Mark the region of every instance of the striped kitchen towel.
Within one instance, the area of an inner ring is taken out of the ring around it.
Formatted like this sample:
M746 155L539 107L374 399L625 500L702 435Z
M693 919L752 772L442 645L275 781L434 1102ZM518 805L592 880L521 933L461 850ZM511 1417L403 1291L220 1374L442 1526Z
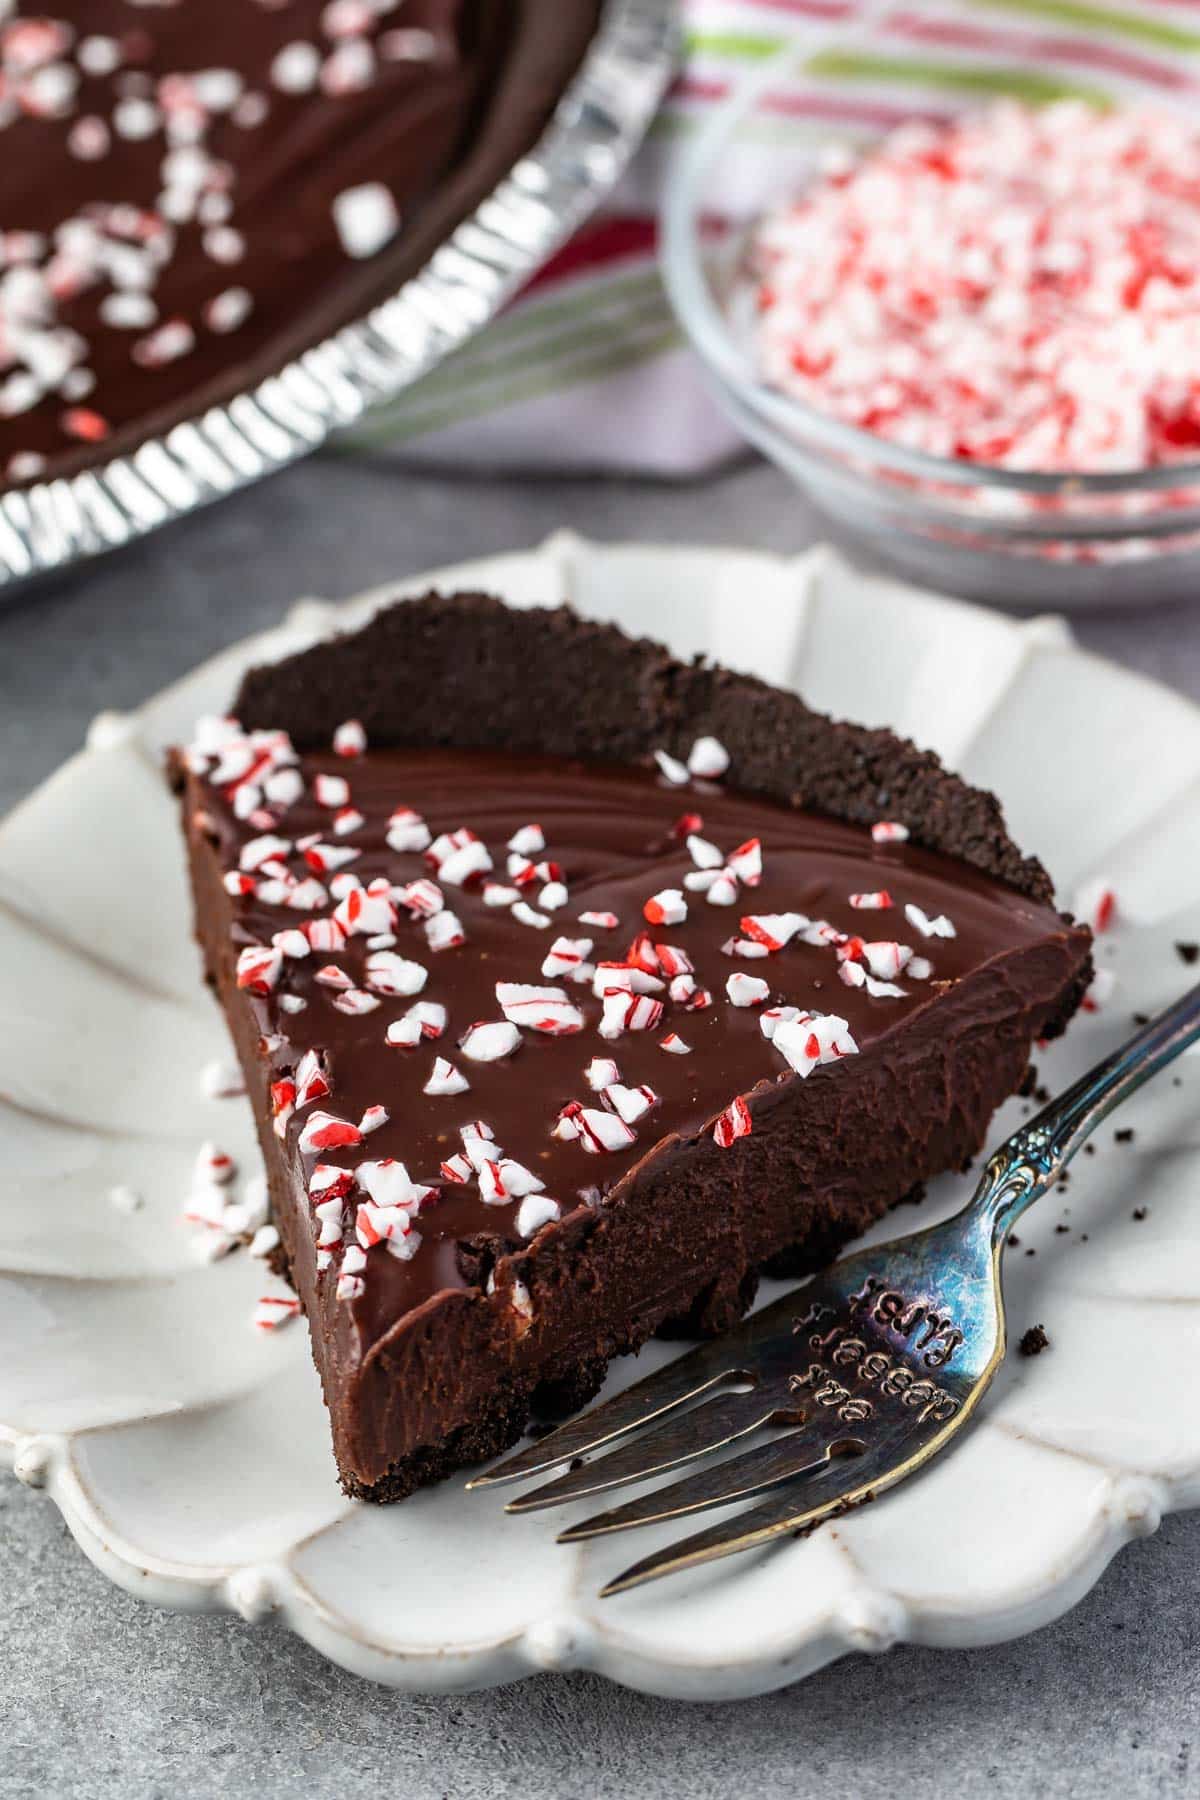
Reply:
M683 0L684 64L639 156L607 205L538 275L504 314L460 352L340 441L348 447L385 453L412 465L501 470L608 470L683 476L713 466L737 450L741 441L714 403L673 319L657 273L657 201L682 145L749 72L793 42L799 51L791 73L741 128L709 197L713 234L719 237L779 196L780 170L789 183L830 139L858 141L910 116L937 117L1004 93L1037 102L1071 94L1099 101L1132 97L1186 105L1200 96L1200 0L1122 0L1115 6L1083 0L895 0L894 4L853 0Z

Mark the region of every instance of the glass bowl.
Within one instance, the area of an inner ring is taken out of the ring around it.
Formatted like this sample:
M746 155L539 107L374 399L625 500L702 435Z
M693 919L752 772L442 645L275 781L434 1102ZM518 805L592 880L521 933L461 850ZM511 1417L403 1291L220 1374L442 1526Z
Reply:
M816 172L818 157L837 145L858 153L905 120L938 118L1002 95L1036 101L1073 96L1103 104L1119 97L1182 109L1200 87L1200 33L1182 33L1167 46L1160 7L1121 15L1120 32L1139 25L1163 58L1110 41L1091 24L1042 33L1012 26L1009 8L973 8L949 21L945 7L909 5L901 12L787 43L705 119L668 181L663 210L663 276L673 307L724 408L744 436L797 482L831 522L834 536L921 583L972 598L1019 606L1073 606L1179 598L1200 592L1200 461L1105 474L1024 473L913 451L821 412L766 385L756 372L750 340L745 248L749 225L764 211L799 193Z

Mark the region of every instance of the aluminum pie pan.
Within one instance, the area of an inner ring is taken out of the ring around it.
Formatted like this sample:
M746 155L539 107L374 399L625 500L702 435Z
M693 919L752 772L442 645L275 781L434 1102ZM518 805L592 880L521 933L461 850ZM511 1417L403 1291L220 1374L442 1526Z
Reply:
M573 232L618 180L648 128L677 63L677 0L606 0L595 35L538 142L395 293L227 403L205 409L124 454L77 473L0 495L0 592L131 543L294 462L363 417L374 404L393 399L479 332Z

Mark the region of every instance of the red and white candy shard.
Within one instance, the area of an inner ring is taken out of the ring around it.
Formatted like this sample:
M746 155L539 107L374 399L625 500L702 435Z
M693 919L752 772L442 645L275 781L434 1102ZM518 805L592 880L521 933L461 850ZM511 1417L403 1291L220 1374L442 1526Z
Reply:
M595 1057L591 1060L584 1071L585 1079L590 1087L595 1091L600 1091L620 1080L619 1071L616 1061L610 1058Z
M437 1002L417 1001L401 1018L390 1023L385 1034L387 1043L394 1046L415 1047L420 1041L439 1038L445 1030L448 1015L445 1006Z
M194 1182L224 1185L230 1182L236 1172L236 1163L230 1155L211 1142L204 1142L198 1152L194 1166Z
M849 895L849 903L852 908L859 910L889 910L895 905L889 890L883 889L877 891L853 893Z
M702 871L720 869L724 864L724 856L717 846L693 833L687 836L686 841L687 848L697 869Z
M528 926L538 929L545 929L551 924L550 915L538 911L523 901L519 901L511 907L511 916L519 922Z
M770 992L769 984L763 979L737 970L727 978L726 985L727 997L732 1005L740 1008L760 1005L766 1001Z
M471 1164L463 1154L455 1153L441 1163L440 1172L445 1180L457 1185L467 1184L474 1174Z
M376 993L390 997L415 995L424 989L429 973L423 965L386 950L372 953L366 960L364 977L367 985Z
M308 1118L301 1130L297 1142L300 1154L312 1154L338 1148L356 1146L361 1143L363 1134L359 1127L350 1122L323 1111L317 1111Z
M719 740L712 736L700 736L693 745L687 759L687 769L694 778L717 779L727 772L730 762L729 754Z
M268 1331L278 1329L300 1315L300 1301L292 1296L261 1296L256 1303L252 1317L253 1324L256 1328Z
M665 1035L660 1041L660 1049L678 1055L690 1054L691 1047L676 1033L672 1032Z
M657 893L645 902L643 909L644 916L652 925L675 925L687 919L687 904L682 892L677 889L665 889Z
M269 774L262 783L264 798L274 806L286 809L297 802L304 793L304 782L299 770L293 767L284 767Z
M757 886L761 880L763 868L762 850L760 840L754 837L741 845L726 858L726 869L747 886Z
M707 901L711 904L725 906L734 904L738 897L738 884L733 875L727 870L715 871L712 881L707 881L708 871L699 872L694 876L685 877L685 882L689 885L698 878L706 882L704 890Z
M578 1138L587 1154L597 1154L622 1150L635 1141L636 1134L615 1112L582 1106L575 1115Z
M908 902L905 907L905 916L909 923L927 937L953 938L957 935L954 925L945 914L930 918L919 906Z
M551 1035L564 1035L576 1033L584 1027L584 1014L570 1000L563 989L512 982L497 982L495 988L497 1000L506 1019L517 1025Z
M602 1090L602 1098L626 1124L631 1125L646 1114L651 1108L659 1103L660 1096L646 1084L630 1088L614 1081Z
M776 1031L780 1026L811 1015L792 1005L779 1004L766 1008L759 1016L760 1031L767 1040L772 1041Z
M356 718L344 722L337 727L333 735L333 748L336 754L348 758L361 756L367 748L367 737L363 725Z
M745 936L761 943L771 952L784 948L798 932L805 930L811 924L806 915L798 912L779 914L743 916L739 922L739 929Z
M387 1122L390 1115L385 1105L380 1104L367 1107L359 1121L359 1130L364 1136L382 1127Z
M429 878L421 878L393 890L393 897L415 917L428 918L443 910L445 902L441 888Z
M320 773L314 776L313 791L317 803L324 807L332 809L344 807L350 800L350 785L344 777Z
M352 806L347 806L338 810L334 817L333 828L336 835L341 836L349 835L359 830L366 822L365 815Z
M618 915L610 911L584 911L579 916L579 922L597 929L616 929L619 923Z
M437 871L440 882L449 885L462 886L474 876L490 872L494 865L486 846L479 839L474 839L453 849L438 863Z
M306 863L319 875L327 875L333 873L339 868L357 860L361 853L358 849L346 845L338 846L318 842L307 847L303 853Z
M485 882L482 891L483 905L492 908L509 908L520 899L520 889L496 882Z
M466 935L460 919L450 910L443 910L428 918L424 925L425 939L430 950L436 953L459 946L466 941Z
M381 1003L377 995L352 987L335 993L332 997L332 1004L334 1008L349 1016L361 1016L376 1010Z
M739 1138L750 1135L752 1131L752 1118L745 1097L737 1096L716 1120L712 1136L719 1147L728 1148Z
M904 970L912 955L911 947L892 941L876 941L862 944L859 960L865 962L870 975L881 981L891 981Z
M305 1106L332 1093L332 1083L322 1063L319 1053L313 1048L303 1054L296 1067L294 1079L295 1087L295 1101L297 1106Z
M1117 918L1117 899L1115 891L1106 877L1097 876L1080 885L1076 892L1072 911L1097 935L1103 934L1112 928Z
M353 980L346 971L334 965L330 964L322 967L316 971L313 977L314 982L323 986L339 990L347 990L353 987Z
M559 1220L560 1208L557 1202L543 1194L531 1194L523 1200L518 1210L515 1223L517 1235L525 1239L532 1238L544 1225Z
M655 760L663 777L669 784L677 786L687 785L689 778L688 768L680 761L663 750L659 749L654 752Z
M560 975L575 977L590 955L593 947L593 940L589 938L572 939L561 936L555 940L542 964L541 973L548 978Z
M646 994L635 994L623 989L611 989L604 994L602 1019L598 1028L601 1036L607 1039L615 1039L625 1031L649 1030L657 1026L663 1015L663 1004Z
M422 816L409 807L399 807L391 814L386 835L386 842L389 848L398 853L424 853L431 845L431 834Z
M727 940L722 947L722 954L729 956L737 956L744 959L753 960L766 959L771 953L769 947L759 940L751 938L734 937Z
M470 1084L465 1075L446 1059L438 1056L435 1060L432 1071L423 1088L423 1092L432 1096L445 1096L458 1094L468 1090Z
M801 1015L796 1019L776 1023L771 1040L775 1049L781 1052L795 1072L805 1079L816 1067L858 1052L858 1046L849 1031L848 1022L834 1015Z
M478 1022L471 1026L458 1044L462 1054L470 1060L484 1062L499 1060L512 1054L520 1044L520 1033L516 1026L508 1021Z
M349 887L335 909L334 918L348 935L374 936L380 933L393 931L397 923L396 909L391 899L389 885L386 881L374 882L366 889L358 885Z
M537 856L545 849L546 841L541 826L534 822L518 829L508 840L506 848L525 859Z
M261 997L267 997L277 984L283 964L283 955L275 947L247 946L238 955L236 978L238 987Z
M899 822L891 821L878 821L871 827L871 837L876 844L885 844L908 841L910 834L908 828Z
M253 873L262 869L265 865L289 857L293 847L292 841L273 834L264 834L244 842L239 854L239 866L242 871Z

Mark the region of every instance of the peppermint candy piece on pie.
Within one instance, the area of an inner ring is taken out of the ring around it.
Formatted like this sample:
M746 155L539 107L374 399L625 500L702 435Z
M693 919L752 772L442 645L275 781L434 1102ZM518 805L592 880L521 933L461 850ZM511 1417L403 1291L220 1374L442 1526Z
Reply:
M531 1194L522 1201L517 1213L515 1224L517 1235L527 1240L533 1237L544 1225L559 1220L560 1208L556 1201L543 1194Z
M460 1052L470 1060L484 1062L500 1060L512 1054L519 1046L520 1034L515 1024L507 1021L478 1022L470 1027L459 1043Z
M338 726L333 735L333 748L336 754L349 759L359 757L365 753L367 746L366 730L358 719L349 719Z
M430 1075L423 1088L425 1094L433 1096L447 1096L468 1091L470 1084L466 1076L444 1057L437 1057L435 1061Z
M310 1115L301 1129L296 1145L302 1154L315 1154L338 1148L358 1146L362 1141L363 1133L359 1127L348 1121L323 1111L318 1111Z
M738 1095L716 1120L712 1135L719 1147L728 1148L738 1139L751 1134L753 1125L748 1105L744 1097Z
M386 839L388 847L399 854L412 853L424 853L431 845L431 834L423 817L410 807L402 806L395 809L389 817Z
M927 937L954 938L957 934L954 926L950 919L944 914L931 918L918 906L912 903L906 903L904 911L907 921Z
M389 997L401 997L414 995L422 991L428 979L428 972L424 966L388 950L374 952L366 958L364 978L367 986L376 993Z
M276 947L247 946L239 953L236 969L236 981L238 987L260 997L267 997L274 989L279 979L284 960L281 952Z
M733 1006L741 1008L761 1005L768 999L770 992L769 984L762 978L750 975L742 971L736 971L727 978L726 985L727 997Z
M691 775L698 778L717 779L726 773L730 764L729 754L719 740L712 736L701 736L695 741L687 758L687 768Z
M503 981L495 984L497 1000L506 1019L517 1025L551 1035L568 1035L582 1030L585 1021L582 1011L570 1001L564 989Z

